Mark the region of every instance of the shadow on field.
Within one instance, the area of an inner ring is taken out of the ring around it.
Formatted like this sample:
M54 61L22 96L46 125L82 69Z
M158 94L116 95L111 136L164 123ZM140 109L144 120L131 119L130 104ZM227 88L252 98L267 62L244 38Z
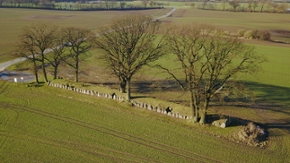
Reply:
M210 106L227 106L244 107L253 109L256 111L256 115L264 120L263 122L253 122L256 124L265 129L266 135L271 134L271 136L282 136L283 133L268 133L267 131L270 129L282 129L286 134L290 133L290 109L288 106L290 106L290 88L270 85L253 82L244 82L245 86L248 87L251 92L258 92L255 102L247 102L242 99L233 99L229 101L220 102L214 99ZM180 104L184 105L188 105L189 101L188 101L187 97L180 97L183 91L178 83L174 79L168 80L154 80L146 79L146 77L142 77L137 80L136 79L131 82L131 92L139 94L141 95L133 96L132 99L145 98L149 97L161 99ZM234 119L229 127L239 126L243 125L247 125L251 120L247 120L247 117L231 117ZM118 90L118 82L99 81L98 83L94 82L92 84L107 86ZM209 119L208 123L213 123L211 122L221 117L215 114ZM284 114L280 117L273 117L274 113L281 113ZM289 117L289 119L285 119L285 115Z
M257 83L255 82L246 82L246 86L251 90L252 90L260 92L262 93L256 97L263 100L258 100L263 102L265 101L268 102L276 102L285 104L290 105L290 88L277 86L270 85Z

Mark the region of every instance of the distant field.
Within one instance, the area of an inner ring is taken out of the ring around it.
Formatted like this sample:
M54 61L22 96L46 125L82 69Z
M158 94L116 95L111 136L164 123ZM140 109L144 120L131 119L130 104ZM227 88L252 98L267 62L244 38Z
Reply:
M173 13L171 17L164 19L166 21L177 23L199 23L212 24L217 26L227 31L236 32L240 29L245 29L250 30L248 29L269 30L272 34L274 39L290 42L290 31L289 14L284 14L262 13L236 12L212 11L208 10L186 9L180 9Z
M119 16L127 14L137 13L141 13L151 15L154 17L160 16L168 12L170 9L151 10L133 11L94 11L90 12L72 11L61 11L41 10L19 9L7 9L1 8L0 11L0 58L0 62L2 62L13 58L11 53L14 44L17 40L20 33L23 27L34 24L39 22L43 22L55 24L62 26L72 26L86 28L90 29L94 31L99 27L104 25L117 15Z
M234 135L227 135L238 129L238 127L231 127L221 130L214 127L206 126L201 127L179 120L144 110L137 109L120 102L79 94L66 90L62 90L46 86L35 88L28 88L24 85L20 84L16 85L12 83L4 86L8 86L0 95L0 161L4 163L7 162L20 162L24 163L39 162L195 162L215 162L226 163L249 162L253 163L264 162L287 162L289 154L286 149L289 147L289 136L276 129L277 141L272 141L270 146L265 149L260 149L246 146L212 135L219 135L222 137L230 137Z

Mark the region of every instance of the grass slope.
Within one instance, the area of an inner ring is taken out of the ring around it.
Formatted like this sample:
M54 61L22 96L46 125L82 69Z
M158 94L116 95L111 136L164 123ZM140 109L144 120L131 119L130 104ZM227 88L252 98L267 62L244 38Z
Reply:
M208 133L209 129L215 132L216 128L205 126L200 128L194 125L187 124L187 122L163 116L159 114L139 109L133 108L125 103L79 94L65 90L45 86L36 88L28 88L21 84L17 85L10 83L4 85L8 86L0 96L0 162L37 162L283 162L287 161L289 152L287 147L290 139L280 144L274 141L271 148L264 149L260 149L249 147L231 142ZM229 128L224 131L233 129Z

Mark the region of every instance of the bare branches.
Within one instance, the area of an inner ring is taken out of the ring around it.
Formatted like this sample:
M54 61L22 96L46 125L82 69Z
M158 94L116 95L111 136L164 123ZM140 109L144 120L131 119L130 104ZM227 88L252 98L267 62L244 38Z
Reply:
M36 24L25 28L20 36L19 42L17 46L16 55L22 57L24 57L33 62L34 68L34 73L36 78L36 82L38 82L37 66L36 62L40 62L43 72L44 78L46 82L48 81L45 66L45 58L44 56L49 48L51 48L54 37L54 31L55 31L57 27L53 25L44 24L40 23L41 24Z
M143 67L143 66L155 61L165 54L165 52L163 48L165 43L163 38L160 36L158 34L160 27L160 22L153 21L152 18L144 15L135 15L128 15L121 17L119 17L112 21L111 25L102 29L99 33L101 33L95 43L100 50L102 50L102 58L107 62L114 73L120 79L120 82L127 82L127 92L129 92L130 87L128 86L133 75ZM130 98L130 94L128 93L128 101Z
M63 33L65 42L68 46L69 50L69 54L65 58L63 61L75 70L75 81L78 82L79 66L79 64L81 60L80 55L82 55L89 51L92 48L93 44L94 37L91 31L90 30L73 27L66 27L68 28L64 28L60 31ZM70 61L71 59L72 61L72 62Z
M190 99L193 112L193 116L197 119L199 118L198 111L199 108L203 109L200 122L204 124L206 112L209 103L214 96L223 92L232 78L232 77L242 73L252 73L259 70L259 64L263 62L263 58L255 53L253 48L245 45L238 39L222 31L211 26L205 25L188 24L184 26L175 26L171 27L167 34L166 39L168 42L168 50L175 55L183 70L184 79L187 85L185 90L189 91L191 95ZM180 79L176 78L176 76L166 68L160 67L166 71L181 85Z

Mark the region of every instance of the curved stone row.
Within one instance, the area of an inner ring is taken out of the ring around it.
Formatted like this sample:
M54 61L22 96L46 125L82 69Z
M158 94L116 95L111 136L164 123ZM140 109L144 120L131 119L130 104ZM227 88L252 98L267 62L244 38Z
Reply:
M132 106L138 107L139 108L143 108L151 111L155 111L161 114L163 114L177 118L184 119L188 119L192 118L186 115L182 115L177 112L166 111L166 109L164 109L159 106L155 106L155 107L149 104L147 104L145 103L132 100L131 99Z
M49 86L65 89L81 93L89 95L94 95L99 97L108 98L109 98L120 101L124 101L125 99L123 97L119 96L115 95L117 94L110 95L112 94L103 93L92 90L88 90L75 87L74 86L70 86L65 84L54 83L48 82L48 86Z
M67 84L63 84L55 83L48 82L48 86L50 86L65 89L81 93L89 95L94 95L99 97L108 98L115 100L121 101L125 101L124 97L118 96L114 93L112 94L103 93L92 90L88 90L74 87ZM177 118L184 119L188 119L192 118L186 115L182 115L176 112L171 112L172 108L171 107L168 107L169 110L162 108L159 106L152 106L152 105L141 102L135 101L136 100L131 100L132 106L140 108L143 108L148 110L157 112L161 114L163 114ZM169 109L171 108L171 110Z

